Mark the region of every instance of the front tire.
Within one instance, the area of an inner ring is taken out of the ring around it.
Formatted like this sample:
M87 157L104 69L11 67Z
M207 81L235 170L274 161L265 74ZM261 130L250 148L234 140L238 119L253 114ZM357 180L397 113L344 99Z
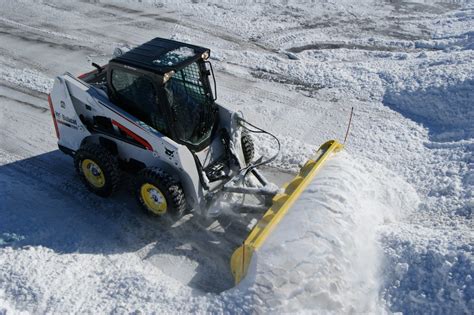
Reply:
M255 152L253 139L251 135L246 132L243 132L241 138L241 144L245 161L247 165L251 162L254 157Z
M93 143L89 143L81 146L81 148L74 154L74 164L77 172L81 180L90 191L102 197L108 197L119 188L120 173L117 159L111 153L101 146Z
M139 204L148 214L161 217L170 216L176 220L183 216L186 209L186 204L184 192L179 182L167 173L159 168L144 168L138 175L135 187L136 197Z

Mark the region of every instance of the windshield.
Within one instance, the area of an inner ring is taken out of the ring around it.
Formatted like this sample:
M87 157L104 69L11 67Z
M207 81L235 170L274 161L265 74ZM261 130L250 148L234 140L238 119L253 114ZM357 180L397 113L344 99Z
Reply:
M165 88L167 92L171 111L174 116L175 126L175 131L179 140L189 144L197 146L210 137L215 121L216 113L214 109L214 101L209 83L207 72L204 63L200 63L194 62L183 69L176 72L168 82Z

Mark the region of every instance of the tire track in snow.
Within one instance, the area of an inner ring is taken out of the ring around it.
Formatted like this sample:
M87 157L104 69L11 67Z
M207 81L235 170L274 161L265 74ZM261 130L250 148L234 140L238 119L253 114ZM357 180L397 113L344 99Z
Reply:
M11 20L6 18L0 17L0 21L7 25L15 26L13 28L23 30L23 33L41 33L47 36L48 37L52 36L53 37L65 39L75 41L83 41L85 40L76 36L75 36L57 32L46 29L42 29L37 27L33 27L22 23Z

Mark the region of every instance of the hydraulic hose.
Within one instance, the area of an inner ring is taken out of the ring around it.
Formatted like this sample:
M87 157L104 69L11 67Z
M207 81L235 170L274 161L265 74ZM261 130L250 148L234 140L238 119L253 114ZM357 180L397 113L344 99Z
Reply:
M243 169L244 175L244 177L251 171L255 168L268 164L275 160L279 154L281 149L281 144L279 139L273 134L258 127L242 118L243 117L239 117L238 119L241 126L248 131L248 132L253 133L265 134L271 136L276 141L278 149L276 153L271 157L265 160L261 161L257 160L256 163L250 165ZM248 126L250 126L254 128L254 129L249 128Z

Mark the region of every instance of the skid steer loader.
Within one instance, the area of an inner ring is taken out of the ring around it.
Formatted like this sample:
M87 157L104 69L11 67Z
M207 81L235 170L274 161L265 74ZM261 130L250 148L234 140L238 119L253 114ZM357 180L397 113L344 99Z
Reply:
M120 49L106 66L93 65L95 70L77 77L67 73L56 78L49 99L50 107L60 150L73 157L77 173L88 189L99 196L107 197L119 188L121 170L126 170L135 175L135 192L138 203L149 213L158 216L179 219L188 209L206 217L209 205L219 192L254 195L258 202L241 208L257 210L267 210L243 243L234 253L231 260L231 267L236 284L245 276L253 253L260 245L310 181L319 167L332 152L340 149L341 145L335 141L326 142L294 179L282 189L269 182L258 168L272 159L254 159L254 144L250 134L254 132L269 133L245 121L242 115L216 103L216 83L212 66L208 59L210 55L210 49L166 39L157 38L124 52Z

